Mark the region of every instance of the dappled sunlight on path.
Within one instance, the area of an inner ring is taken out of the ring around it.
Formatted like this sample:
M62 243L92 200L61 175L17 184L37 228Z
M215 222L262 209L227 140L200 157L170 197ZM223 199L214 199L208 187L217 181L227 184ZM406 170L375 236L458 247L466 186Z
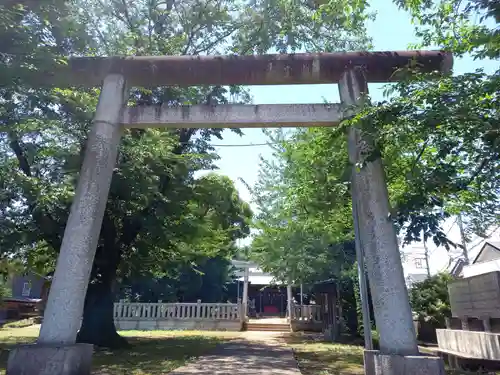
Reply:
M294 375L299 375L300 373L290 347L286 346L283 336L288 334L273 332L244 332L240 338L227 343L222 344L215 350L211 353L188 365L174 370L171 374L179 375L200 374L204 374L231 375L241 373L247 375L266 375L271 374Z

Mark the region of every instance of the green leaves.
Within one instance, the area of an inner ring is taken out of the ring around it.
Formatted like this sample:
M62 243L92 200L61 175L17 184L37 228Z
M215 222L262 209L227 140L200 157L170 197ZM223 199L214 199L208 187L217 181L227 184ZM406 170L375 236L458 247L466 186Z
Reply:
M59 249L84 152L87 135L99 94L99 89L39 89L31 68L49 69L52 64L63 63L68 55L123 54L155 54L216 53L227 40L228 33L236 27L232 14L238 5L228 1L210 2L171 3L168 10L161 1L108 1L78 0L62 3L58 0L46 1L23 7L2 8L4 17L0 21L0 31L4 44L0 46L0 80L5 83L0 90L0 185L5 192L0 197L1 258L5 256L18 256L29 267L53 267L56 253ZM93 272L93 278L113 278L118 268L121 276L145 273L165 274L175 260L174 270L181 262L201 261L212 256L229 257L234 250L234 241L247 234L252 211L239 198L231 181L215 175L196 180L194 172L213 169L218 156L210 145L211 137L222 138L222 129L149 130L126 130L123 138L110 192ZM152 89L132 89L129 105L221 103L231 101L244 102L249 100L247 92L239 87L194 87L190 88L160 87ZM200 207L209 211L209 215L200 215Z
M492 225L498 223L498 161L499 143L498 134L499 98L497 94L500 81L497 74L488 75L479 70L475 72L453 77L434 77L414 75L412 79L397 84L394 88L397 96L374 107L368 107L350 122L355 125L358 121L371 122L375 136L381 148L388 176L389 187L398 225L406 231L405 242L418 240L423 229L429 237L434 236L437 244L449 245L439 227L439 223L451 215L462 212L468 216L469 231L481 235Z
M445 318L451 316L451 310L448 293L447 285L453 279L450 275L445 273L441 273L427 279L424 281L413 284L409 292L410 294L410 301L413 312L417 314L418 318L433 323L437 323L444 327L445 325Z
M337 132L330 129L320 128L316 129L298 129L293 133L285 136L282 131L268 132L271 142L278 143L274 156L277 161L270 162L262 161L259 180L253 191L253 197L259 208L256 225L259 232L251 245L251 256L277 277L285 281L289 278L297 282L316 281L340 274L343 269L354 262L354 257L343 250L342 244L352 238L349 186L349 174L345 172L348 165L345 137L339 137Z
M363 22L371 16L367 12L367 7L364 1L353 2L343 1L317 2L313 1L299 2L291 0L253 0L242 3L243 7L239 20L240 26L234 35L235 41L231 51L238 54L263 53L274 51L285 53L304 51L315 52L325 52L362 49L369 47L370 41L366 34Z
M417 36L421 39L415 48L437 46L453 52L456 57L469 53L478 58L490 58L494 59L500 57L500 33L495 24L499 22L500 11L496 2L487 0L471 0L467 1L453 0L424 1L419 0L396 0L399 5L410 12L416 25Z

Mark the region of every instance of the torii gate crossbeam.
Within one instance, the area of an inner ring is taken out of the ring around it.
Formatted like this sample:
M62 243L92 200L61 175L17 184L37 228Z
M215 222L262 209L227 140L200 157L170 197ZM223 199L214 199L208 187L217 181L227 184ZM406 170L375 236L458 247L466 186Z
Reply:
M151 87L176 85L181 86L216 85L279 85L302 84L329 84L339 82L344 72L351 67L362 66L365 72L366 80L371 83L396 81L401 77L394 73L399 69L407 67L410 61L423 72L437 71L446 72L450 70L453 64L452 54L439 51L383 51L375 52L306 53L281 55L177 56L88 57L70 58L67 65L57 65L40 73L40 83L61 87L74 86L96 87L101 85L106 76L110 74L119 74L126 77L128 86Z

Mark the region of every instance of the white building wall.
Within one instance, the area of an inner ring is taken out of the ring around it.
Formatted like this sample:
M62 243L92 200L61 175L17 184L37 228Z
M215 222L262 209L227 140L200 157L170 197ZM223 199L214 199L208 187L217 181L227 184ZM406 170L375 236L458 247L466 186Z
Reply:
M462 258L462 248L450 246L449 250L443 246L437 247L432 240L428 240L427 244L429 255L429 260L431 275L434 275L440 272L446 271L450 271L457 259ZM417 275L426 274L425 263L425 258L423 261L423 268L420 268L420 262L415 259L424 258L425 251L422 243L416 243L402 247L402 240L400 243L400 250L402 254L402 261L405 278L412 274ZM457 244L461 243L460 231L456 222L456 218L454 217L449 219L444 223L443 228L449 239ZM471 261L475 258L486 240L479 237L474 237L468 245L469 253L469 258ZM496 241L500 241L500 227L487 233L490 235L489 240Z
M427 276L425 257L425 250L421 244L414 244L400 248L401 252L402 262L406 283L408 288L410 288L414 282L424 281Z

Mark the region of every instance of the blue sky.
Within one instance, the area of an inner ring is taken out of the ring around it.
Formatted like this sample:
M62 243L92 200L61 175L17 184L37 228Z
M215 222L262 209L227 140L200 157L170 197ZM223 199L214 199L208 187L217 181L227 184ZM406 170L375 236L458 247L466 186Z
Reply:
M372 37L375 50L406 50L409 44L416 42L411 21L407 14L399 10L390 0L377 0L372 2L372 8L378 11L376 20L368 25L368 34ZM256 146L252 147L218 147L217 150L221 158L218 163L219 173L229 176L235 182L241 196L244 200L251 201L250 193L239 180L240 177L252 186L257 180L259 167L259 154L266 158L271 157L271 149L267 146ZM330 102L339 102L337 85L333 84L321 85L264 86L254 86L250 88L255 104L279 104L322 103L326 100ZM244 129L245 135L241 137L229 131L225 131L223 141L213 142L222 145L265 143L267 138L260 129ZM455 73L462 73L482 67L486 70L492 72L498 67L498 61L474 61L470 58L455 59L454 68ZM447 254L439 249L431 249L436 258L432 263L435 271L447 262ZM381 84L374 84L369 87L371 96L375 101L383 99Z

